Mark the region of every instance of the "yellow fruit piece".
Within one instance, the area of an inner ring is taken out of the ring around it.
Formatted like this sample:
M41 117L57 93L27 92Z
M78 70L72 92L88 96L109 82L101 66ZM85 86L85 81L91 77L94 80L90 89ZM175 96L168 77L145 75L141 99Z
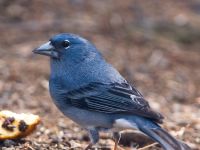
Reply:
M27 114L21 113L23 114L17 114L13 112L6 110L2 110L4 111L0 111L0 140L13 139L21 138L26 136L33 132L36 128L36 127L40 122L40 117L36 115L31 114Z

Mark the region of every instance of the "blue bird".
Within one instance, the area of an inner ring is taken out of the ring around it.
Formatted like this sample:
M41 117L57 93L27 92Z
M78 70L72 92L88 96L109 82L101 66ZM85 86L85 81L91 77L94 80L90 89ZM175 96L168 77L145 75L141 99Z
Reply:
M107 129L112 131L116 137L118 132L125 129L137 129L159 143L165 150L190 150L189 146L171 136L168 132L161 128L160 124L162 123L163 117L161 114L152 110L149 104L135 87L130 85L113 66L107 63L97 48L89 41L75 34L64 33L53 36L49 41L33 51L35 53L48 56L50 57L50 62L51 70L49 82L49 87L51 96L56 106L60 109L63 114L87 130L91 141L90 142L86 149L90 149L93 145L97 143L99 139L99 131ZM117 144L115 144L115 149L117 148Z

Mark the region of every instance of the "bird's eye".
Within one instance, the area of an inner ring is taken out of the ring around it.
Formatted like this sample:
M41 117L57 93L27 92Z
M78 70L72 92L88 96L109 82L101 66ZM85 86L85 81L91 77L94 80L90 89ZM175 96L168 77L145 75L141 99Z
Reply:
M70 46L70 42L67 40L66 40L62 42L62 46L66 48Z

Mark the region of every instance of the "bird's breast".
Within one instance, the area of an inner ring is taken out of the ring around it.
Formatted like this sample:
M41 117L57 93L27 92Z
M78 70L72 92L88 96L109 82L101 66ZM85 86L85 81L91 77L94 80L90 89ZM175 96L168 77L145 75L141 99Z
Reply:
M53 100L57 107L59 107L59 109L62 109L62 107L66 107L67 105L68 98L67 100L66 95L66 94L68 91L66 87L65 88L65 84L63 84L62 80L59 79L61 78L50 78L49 82L49 86L50 94Z

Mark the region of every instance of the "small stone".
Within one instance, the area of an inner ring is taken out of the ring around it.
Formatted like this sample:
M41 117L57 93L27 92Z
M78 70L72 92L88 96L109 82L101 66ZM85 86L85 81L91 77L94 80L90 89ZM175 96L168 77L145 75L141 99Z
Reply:
M9 147L17 145L16 144L16 142L12 140L5 140L3 144L4 144L5 147Z
M59 138L57 137L52 137L51 143L56 144L60 142Z

